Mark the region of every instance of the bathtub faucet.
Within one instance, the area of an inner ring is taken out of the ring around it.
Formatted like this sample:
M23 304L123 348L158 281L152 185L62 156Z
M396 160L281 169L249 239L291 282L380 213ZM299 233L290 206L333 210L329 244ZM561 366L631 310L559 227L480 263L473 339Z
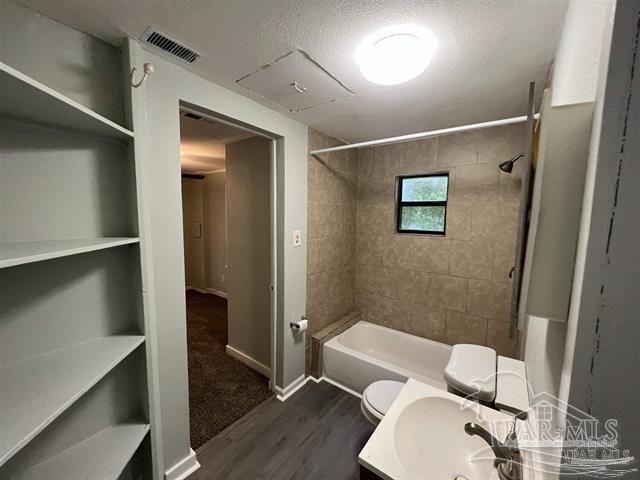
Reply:
M521 480L521 455L516 443L515 428L510 432L505 441L507 444L502 443L483 427L474 423L470 422L465 424L464 429L467 434L471 436L476 435L483 439L491 448L496 458L494 464L497 470L500 480Z

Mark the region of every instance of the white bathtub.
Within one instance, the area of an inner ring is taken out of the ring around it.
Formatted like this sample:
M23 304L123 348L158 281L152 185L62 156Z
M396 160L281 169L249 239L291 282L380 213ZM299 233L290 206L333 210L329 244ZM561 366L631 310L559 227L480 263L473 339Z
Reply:
M452 347L448 345L363 321L361 321L325 343L323 349L323 372L325 376L361 394L367 386L374 381L386 379L404 381L411 377L438 388L447 389L443 377Z

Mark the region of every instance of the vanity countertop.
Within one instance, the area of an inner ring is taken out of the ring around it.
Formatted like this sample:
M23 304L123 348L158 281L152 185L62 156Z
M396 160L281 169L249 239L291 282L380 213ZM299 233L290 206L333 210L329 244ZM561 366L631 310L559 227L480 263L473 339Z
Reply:
M414 480L453 479L457 476L471 480L493 480L498 478L496 470L493 466L493 452L482 438L467 435L463 429L466 422L475 422L490 430L498 439L504 440L511 425L513 416L469 401L462 398L413 379L409 379L383 419L359 454L359 463L368 470L385 480Z

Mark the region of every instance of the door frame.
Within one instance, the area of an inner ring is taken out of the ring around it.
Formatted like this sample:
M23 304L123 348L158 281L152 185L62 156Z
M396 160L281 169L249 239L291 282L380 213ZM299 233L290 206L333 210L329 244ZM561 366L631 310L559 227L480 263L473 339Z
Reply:
M277 353L277 326L278 296L277 231L278 185L277 170L281 162L277 142L282 137L218 113L212 112L203 107L181 101L179 101L178 115L182 112L191 113L216 122L222 123L270 140L270 243L270 308L270 346L269 389L277 393L275 389L275 373Z

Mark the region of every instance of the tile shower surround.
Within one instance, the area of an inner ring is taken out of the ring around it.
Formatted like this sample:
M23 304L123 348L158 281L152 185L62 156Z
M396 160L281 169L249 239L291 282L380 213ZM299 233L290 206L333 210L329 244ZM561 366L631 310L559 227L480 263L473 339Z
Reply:
M309 186L308 231L309 247L307 309L312 334L346 314L351 307L361 311L364 320L450 344L470 342L491 346L501 355L516 356L519 339L509 339L507 335L512 283L508 273L513 266L523 162L516 162L512 175L501 172L497 165L523 151L524 125L513 125L410 142L321 155L323 162L309 156ZM398 175L424 174L449 171L450 180L445 237L395 233L395 182ZM340 143L316 131L310 130L310 148L320 148Z

